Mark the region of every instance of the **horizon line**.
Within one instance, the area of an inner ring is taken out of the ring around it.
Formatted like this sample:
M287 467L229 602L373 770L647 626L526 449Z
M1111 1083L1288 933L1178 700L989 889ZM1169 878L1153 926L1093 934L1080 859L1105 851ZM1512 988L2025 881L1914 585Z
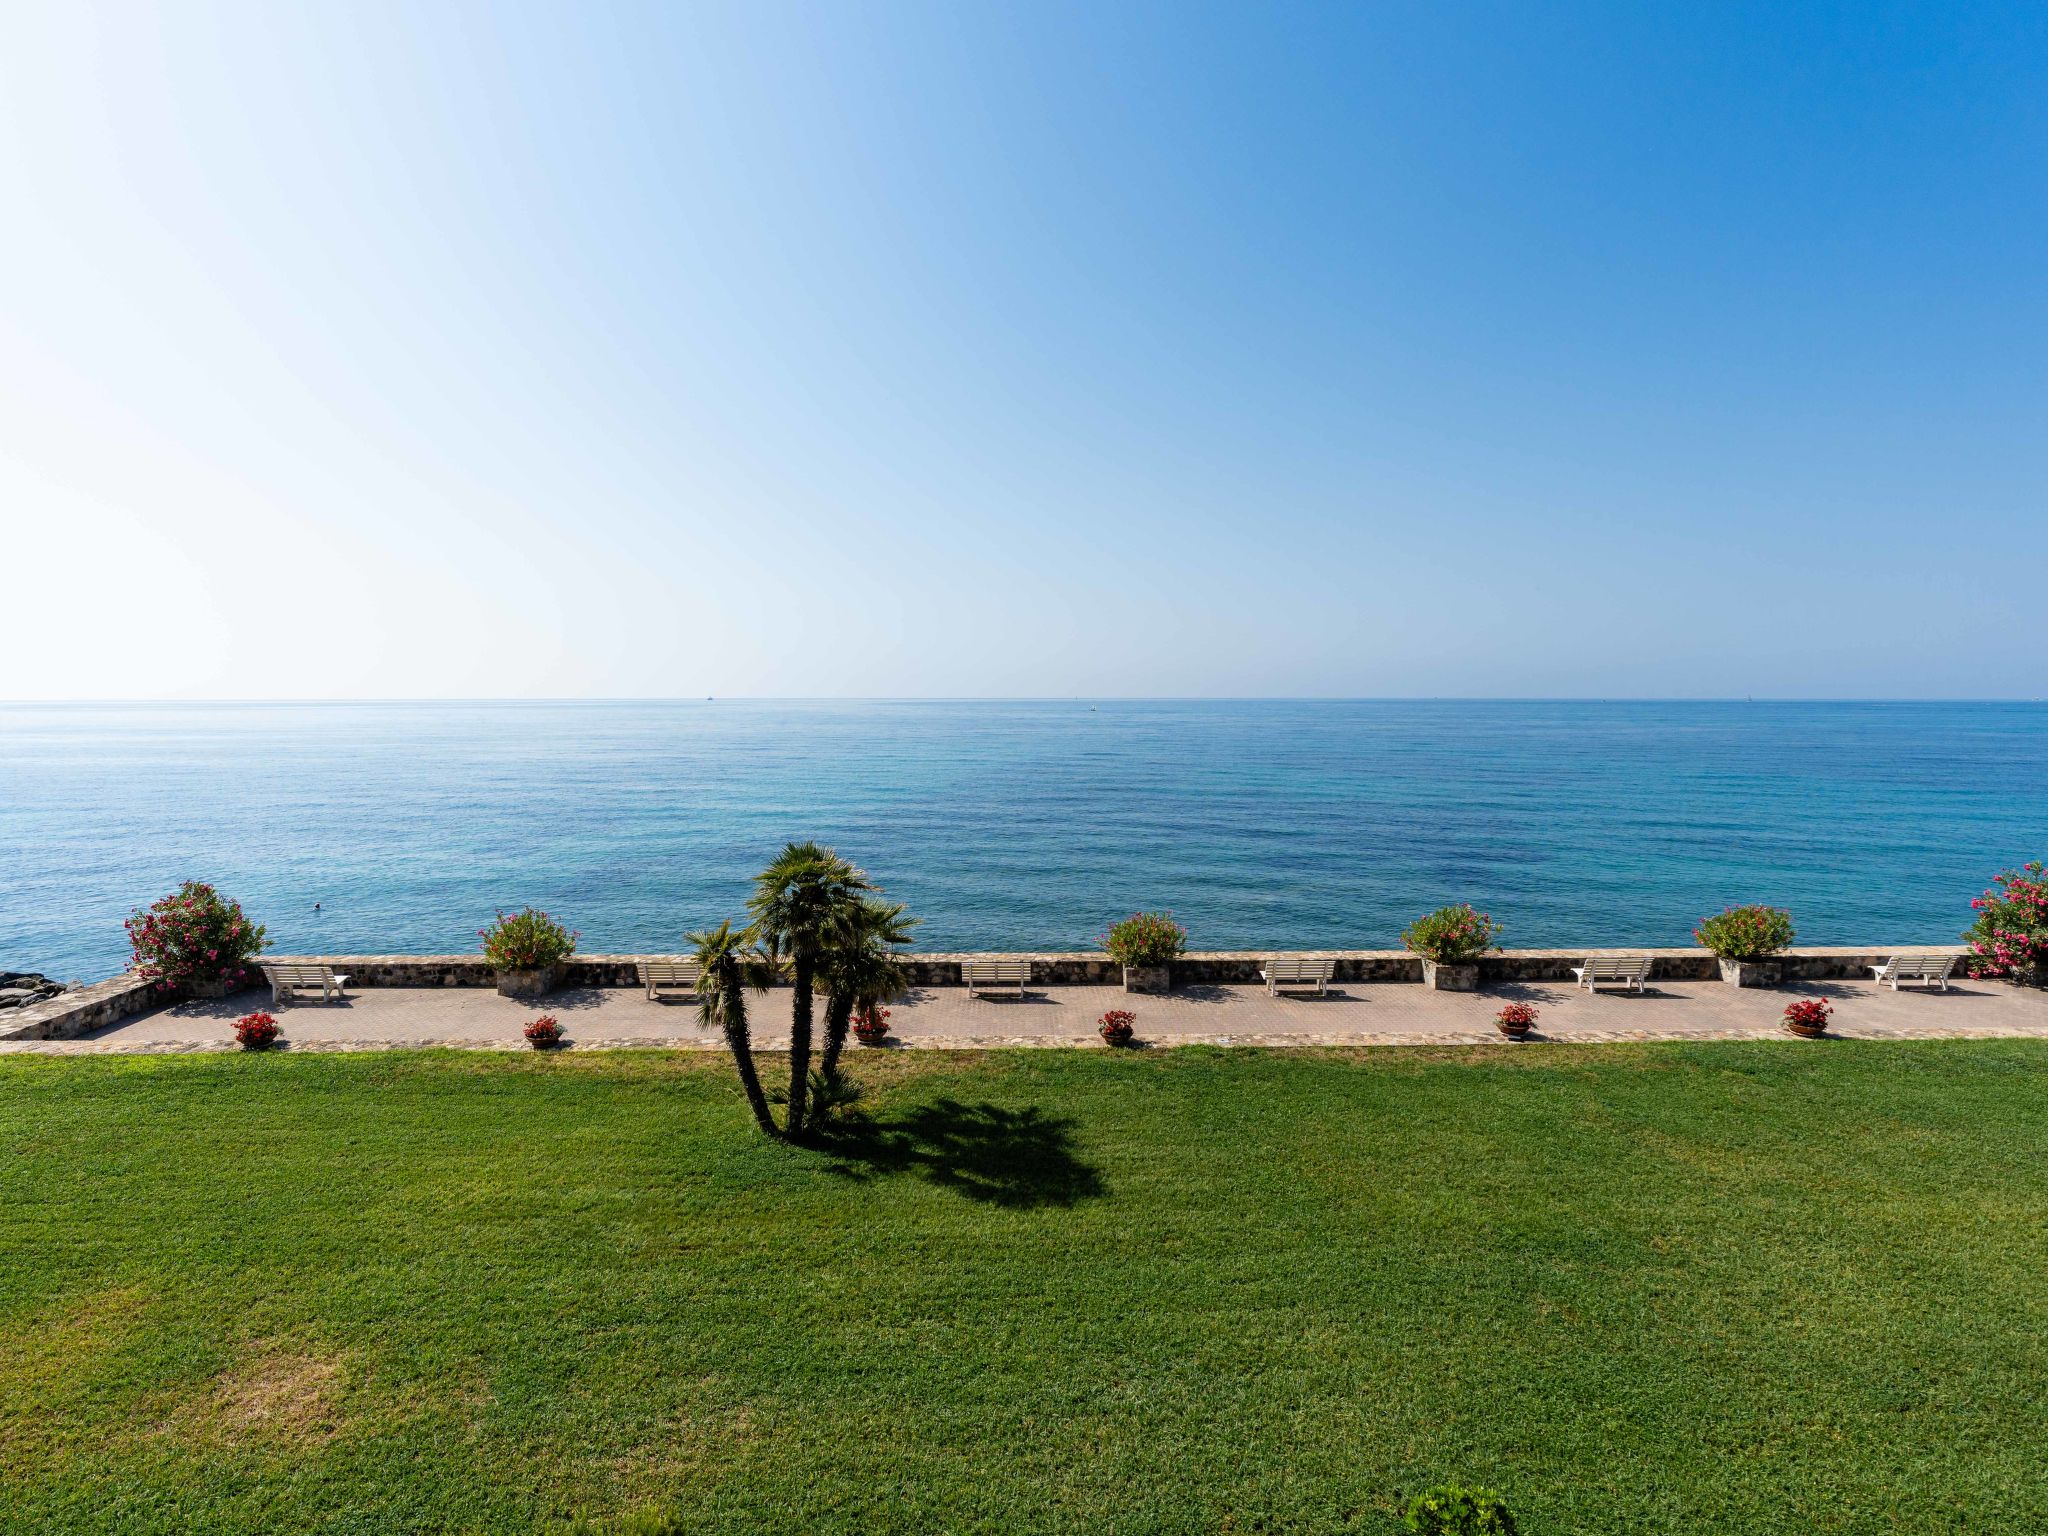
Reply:
M529 696L473 695L266 697L124 697L0 698L0 708L121 706L128 707L252 706L553 705L744 703L787 704L1152 704L1341 703L1678 704L2042 704L2048 700L2040 695L1765 695L1535 694L1513 695L1461 694L1252 694L1234 695L1178 694L1136 695L1100 694L876 695L736 694L678 695L590 694Z

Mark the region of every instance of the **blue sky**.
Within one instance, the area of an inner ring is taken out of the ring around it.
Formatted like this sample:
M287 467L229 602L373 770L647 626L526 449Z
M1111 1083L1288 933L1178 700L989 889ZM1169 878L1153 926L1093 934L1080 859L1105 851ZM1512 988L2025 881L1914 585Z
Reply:
M2040 6L1246 5L162 6L64 4L10 10L0 71L0 487L11 611L0 697L1281 695L2040 696L2048 639L2040 588L2048 443L2048 16Z

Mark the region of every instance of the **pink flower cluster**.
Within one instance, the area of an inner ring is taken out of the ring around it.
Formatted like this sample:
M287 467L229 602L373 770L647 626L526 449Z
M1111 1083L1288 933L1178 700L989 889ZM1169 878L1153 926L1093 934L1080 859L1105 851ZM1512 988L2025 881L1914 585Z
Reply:
M203 882L187 882L176 892L159 900L146 911L136 910L124 923L132 949L132 969L166 993L193 986L237 985L247 979L247 962L265 947L264 929L247 921L239 905Z
M571 957L581 933L573 932L541 910L529 907L517 913L498 912L492 926L478 930L482 951L497 970L506 971L544 970Z
M1477 958L1496 946L1501 928L1489 915L1476 910L1467 902L1439 909L1411 923L1401 936L1408 950L1436 963L1458 963Z
M1972 901L1978 920L1964 937L1981 962L1976 968L1978 974L2036 981L2048 976L2048 868L2036 860L2017 870L2002 871L1997 877L1998 885Z

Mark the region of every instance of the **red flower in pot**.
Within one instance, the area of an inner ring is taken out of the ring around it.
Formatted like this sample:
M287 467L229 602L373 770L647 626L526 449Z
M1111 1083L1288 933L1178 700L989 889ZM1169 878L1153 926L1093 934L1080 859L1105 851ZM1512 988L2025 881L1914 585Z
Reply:
M1503 1035L1518 1039L1528 1035L1539 1016L1539 1010L1529 1003L1517 1001L1505 1004L1496 1015L1497 1026Z
M281 1033L279 1024L271 1013L259 1011L243 1016L236 1021L234 1028L237 1040L244 1049L253 1051L267 1049L279 1039Z
M1833 1010L1830 1002L1827 998L1797 1000L1786 1007L1783 1015L1786 1028L1793 1033L1804 1038L1816 1038L1824 1032Z
M1105 1012L1099 1022L1099 1031L1106 1044L1118 1047L1129 1045L1134 1037L1135 1014L1129 1010L1113 1009Z
M562 1028L554 1016L544 1015L525 1025L523 1031L524 1036L537 1051L557 1047L562 1041Z
M885 1041L889 1033L890 1010L882 1007L870 1007L857 1010L853 1016L852 1029L854 1034L864 1045L879 1046Z

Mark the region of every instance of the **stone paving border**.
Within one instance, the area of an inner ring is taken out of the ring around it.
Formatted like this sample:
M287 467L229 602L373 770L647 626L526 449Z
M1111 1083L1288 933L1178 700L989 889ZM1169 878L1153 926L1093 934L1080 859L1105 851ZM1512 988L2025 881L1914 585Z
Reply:
M1140 1053L1194 1046L1289 1049L1366 1049L1428 1046L1521 1049L1555 1045L1647 1044L1728 1041L1798 1041L1783 1029L1704 1027L1653 1032L1640 1030L1580 1030L1555 1034L1535 1033L1520 1042L1494 1032L1424 1032L1373 1034L1271 1034L1179 1035L1136 1042ZM77 1057L224 1054L242 1049L232 1040L65 1040L0 1042L0 1055ZM437 1050L537 1054L523 1041L495 1037L319 1040L287 1041L274 1049L287 1053L328 1054ZM1044 1035L982 1036L900 1038L881 1048L849 1047L849 1058L890 1052L1013 1049L1105 1051L1111 1049L1096 1039ZM1906 1028L1861 1027L1828 1031L1831 1040L1923 1040L2048 1039L2048 1022L2037 1028L2013 1026ZM560 1049L565 1052L666 1051L696 1055L723 1054L723 1040L643 1036L571 1038ZM785 1036L755 1039L756 1055L786 1054L790 1044Z

